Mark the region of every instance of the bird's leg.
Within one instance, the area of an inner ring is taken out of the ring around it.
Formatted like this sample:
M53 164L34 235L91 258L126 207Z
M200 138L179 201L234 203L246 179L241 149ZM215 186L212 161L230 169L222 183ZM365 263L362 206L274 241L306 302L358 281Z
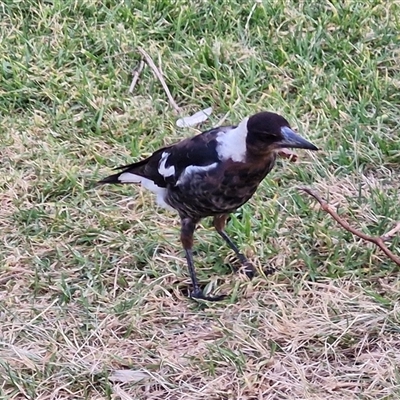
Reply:
M192 249L193 245L193 236L197 221L190 218L181 218L181 241L184 249L188 267L189 272L193 287L193 291L190 293L190 297L200 299L211 301L218 301L223 299L225 295L216 296L214 297L206 296L201 289L197 278L194 266Z
M214 217L213 222L214 227L219 234L233 251L234 251L238 259L244 268L244 271L250 279L254 277L256 271L254 266L239 250L235 244L230 238L227 234L224 229L228 218L228 214L221 214Z

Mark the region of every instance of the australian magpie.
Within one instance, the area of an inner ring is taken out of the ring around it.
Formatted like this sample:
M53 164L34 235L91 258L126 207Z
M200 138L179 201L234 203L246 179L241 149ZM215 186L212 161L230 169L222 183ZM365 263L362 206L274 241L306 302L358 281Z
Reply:
M193 259L193 236L196 226L202 218L212 216L215 229L235 253L248 276L252 277L255 271L254 267L239 250L224 230L229 214L235 211L252 197L261 182L274 166L277 152L283 148L300 148L317 151L317 147L294 132L285 118L272 112L261 112L243 120L236 126L226 126L214 128L197 135L156 151L149 157L133 164L115 168L122 171L100 180L99 184L139 184L156 194L158 205L177 212L181 222L181 238L193 287L190 297L208 300L221 300L224 295L214 297L206 296L201 289L196 276Z

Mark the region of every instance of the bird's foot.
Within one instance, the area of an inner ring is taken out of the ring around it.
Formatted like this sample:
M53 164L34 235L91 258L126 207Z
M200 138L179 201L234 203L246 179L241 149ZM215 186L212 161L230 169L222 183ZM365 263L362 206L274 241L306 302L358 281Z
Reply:
M218 301L220 301L226 298L228 296L226 295L209 296L205 295L203 291L201 289L197 289L197 290L192 291L189 296L189 297L193 299L197 299L215 302Z
M246 261L243 265L244 271L248 278L250 279L254 278L254 277L256 273L256 269L254 265L249 261Z
M242 264L240 268L236 269L236 272L240 272L245 273L250 280L256 275L257 270L256 267L249 261L247 260L242 262ZM276 271L277 270L273 267L267 267L263 269L264 276L268 276L273 275Z
M256 269L255 267L250 261L246 260L241 262L241 266L239 267L234 267L234 272L244 273L250 280L254 277L256 273Z
M270 276L274 274L277 270L276 268L272 267L265 267L263 270L264 275L266 276Z

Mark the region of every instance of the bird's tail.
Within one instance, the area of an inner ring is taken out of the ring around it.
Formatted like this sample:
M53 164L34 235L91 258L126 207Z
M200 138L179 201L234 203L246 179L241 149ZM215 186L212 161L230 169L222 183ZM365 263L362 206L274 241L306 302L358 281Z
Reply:
M140 171L142 168L148 162L148 159L143 160L132 164L121 166L114 168L114 170L121 170L123 171L109 176L99 181L96 185L111 184L137 183L140 183L141 181ZM137 172L140 175L136 175Z
M128 171L131 171L131 169L128 169L123 171L116 174L114 174L103 179L98 182L97 181L97 185L110 184L121 184L142 183L142 182L144 178L137 174Z
M106 184L120 184L121 182L119 179L121 173L117 173L109 176L101 180L96 183L96 186L98 186Z

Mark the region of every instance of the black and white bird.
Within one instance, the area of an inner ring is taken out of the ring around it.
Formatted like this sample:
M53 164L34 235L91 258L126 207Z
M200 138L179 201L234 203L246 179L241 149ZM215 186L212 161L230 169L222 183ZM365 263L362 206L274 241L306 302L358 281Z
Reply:
M191 138L185 139L173 145L159 149L149 157L136 163L116 168L123 170L102 180L98 184L139 184L156 194L158 204L167 209L177 211L181 221L181 238L193 287L190 297L208 300L219 300L226 296L208 297L201 290L196 276L193 259L193 236L196 226L202 218L212 216L215 229L235 253L248 276L252 277L255 271L254 267L239 250L224 230L229 214L235 211L252 197L261 182L274 166L277 152L283 148L298 148L316 150L318 148L294 132L285 118L272 112L260 112L242 121L236 126L225 126L211 129Z

